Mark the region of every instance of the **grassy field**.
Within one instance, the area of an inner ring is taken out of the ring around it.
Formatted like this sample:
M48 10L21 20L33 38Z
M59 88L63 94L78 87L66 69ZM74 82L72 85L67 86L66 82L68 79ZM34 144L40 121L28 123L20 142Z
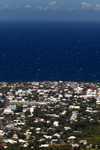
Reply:
M10 104L15 105L19 105L19 106L23 104L30 105L38 105L40 103L36 102L10 102Z

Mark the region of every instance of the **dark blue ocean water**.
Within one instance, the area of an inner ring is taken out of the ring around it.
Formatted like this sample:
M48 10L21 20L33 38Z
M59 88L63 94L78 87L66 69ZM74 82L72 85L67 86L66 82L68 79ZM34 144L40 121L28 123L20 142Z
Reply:
M19 80L26 81L39 80L37 81L52 80L75 81L100 82L100 22L91 22L55 21L0 21L0 81L15 81Z

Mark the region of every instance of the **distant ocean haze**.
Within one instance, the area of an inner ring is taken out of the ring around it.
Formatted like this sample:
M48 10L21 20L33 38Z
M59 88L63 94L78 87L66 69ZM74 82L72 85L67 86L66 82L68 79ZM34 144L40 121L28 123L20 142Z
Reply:
M1 21L0 24L0 81L15 81L19 80L26 81L30 81L34 80L39 81L50 80L77 81L100 82L100 26L100 22L92 22L58 21Z

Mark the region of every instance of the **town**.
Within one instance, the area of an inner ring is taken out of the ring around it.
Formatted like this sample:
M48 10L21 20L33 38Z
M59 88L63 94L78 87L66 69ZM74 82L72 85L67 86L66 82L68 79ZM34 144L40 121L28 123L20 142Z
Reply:
M0 148L2 149L13 150L17 149L22 150L26 149L39 150L43 149L50 150L63 150L68 149L66 150L93 149L100 149L100 83L75 82L63 81L42 81L36 82L38 81L27 82L17 81L15 82L0 82Z

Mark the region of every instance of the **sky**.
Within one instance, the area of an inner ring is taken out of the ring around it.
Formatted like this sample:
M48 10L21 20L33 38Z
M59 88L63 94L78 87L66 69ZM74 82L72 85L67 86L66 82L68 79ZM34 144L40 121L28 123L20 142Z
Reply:
M53 0L55 1L49 0L0 0L0 20L87 20L96 21L100 21L100 0L89 0L83 1L85 0Z

